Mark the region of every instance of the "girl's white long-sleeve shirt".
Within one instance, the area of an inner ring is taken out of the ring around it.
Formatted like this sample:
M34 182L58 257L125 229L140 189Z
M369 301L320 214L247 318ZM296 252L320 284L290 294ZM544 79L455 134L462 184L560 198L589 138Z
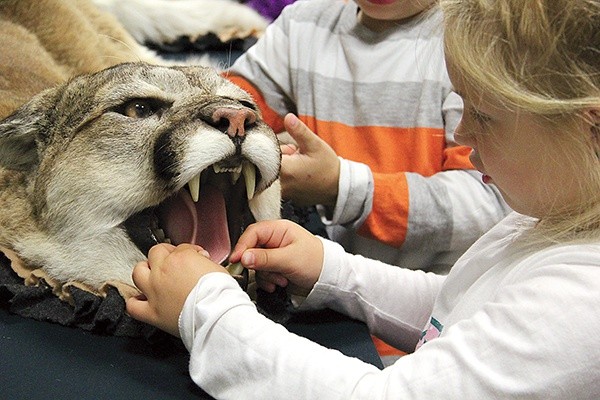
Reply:
M517 214L512 214L482 238L460 259L447 277L394 267L346 253L335 243L324 240L325 258L321 277L302 306L312 308L328 307L366 322L373 333L398 347L417 350L383 370L295 335L259 314L251 301L232 278L222 273L212 273L202 278L188 298L180 317L180 334L191 355L190 375L197 384L217 399L416 399L600 399L600 342L597 338L600 330L600 243L557 244L544 246L527 244L528 231L535 221Z

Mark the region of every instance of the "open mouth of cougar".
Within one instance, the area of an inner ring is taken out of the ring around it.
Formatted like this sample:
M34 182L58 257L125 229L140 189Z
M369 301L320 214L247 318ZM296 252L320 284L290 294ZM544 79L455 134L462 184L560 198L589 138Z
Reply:
M191 243L199 245L209 252L211 260L226 267L243 287L247 282L247 271L239 265L227 265L231 251L244 229L255 221L247 203L254 197L256 183L260 178L260 173L255 165L244 159L235 156L211 165L176 193L157 206L145 209L127 219L123 224L131 239L146 256L150 248L159 243L171 243L175 245L183 243Z

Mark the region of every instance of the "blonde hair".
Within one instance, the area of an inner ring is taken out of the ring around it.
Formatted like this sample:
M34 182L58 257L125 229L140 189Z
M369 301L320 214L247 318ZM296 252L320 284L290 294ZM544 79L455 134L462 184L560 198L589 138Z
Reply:
M597 238L600 234L600 162L590 147L590 134L584 136L580 129L573 129L578 118L585 117L585 110L600 110L600 0L441 0L445 21L445 42L447 54L467 85L487 93L492 93L507 106L543 116L551 123L563 124L565 135L557 140L565 152L565 161L575 163L582 172L581 186L588 200L568 210L554 210L552 215L542 218L538 226L545 236L557 240L585 236Z

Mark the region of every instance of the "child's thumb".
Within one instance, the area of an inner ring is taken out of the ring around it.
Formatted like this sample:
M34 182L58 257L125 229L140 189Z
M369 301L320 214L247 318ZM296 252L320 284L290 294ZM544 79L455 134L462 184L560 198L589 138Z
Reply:
M287 258L280 248L266 249L255 248L251 250L247 250L242 254L241 261L242 265L247 268L258 271L277 272L282 272L282 265L286 265Z
M284 121L284 126L286 130L289 134L296 142L301 153L305 153L313 148L314 148L314 144L318 142L316 134L309 129L296 115L290 113L285 116Z
M150 314L150 309L147 300L140 298L132 297L126 300L126 310L129 315L134 318L143 322L150 323L150 319L148 315Z

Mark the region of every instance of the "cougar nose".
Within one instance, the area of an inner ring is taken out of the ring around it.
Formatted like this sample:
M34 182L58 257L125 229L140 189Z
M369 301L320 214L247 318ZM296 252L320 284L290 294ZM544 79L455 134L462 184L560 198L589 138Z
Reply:
M237 136L241 137L245 137L245 129L255 123L257 118L255 113L251 110L246 108L239 109L235 108L220 108L215 110L212 116L213 123L219 128L225 132L231 137L233 138Z

